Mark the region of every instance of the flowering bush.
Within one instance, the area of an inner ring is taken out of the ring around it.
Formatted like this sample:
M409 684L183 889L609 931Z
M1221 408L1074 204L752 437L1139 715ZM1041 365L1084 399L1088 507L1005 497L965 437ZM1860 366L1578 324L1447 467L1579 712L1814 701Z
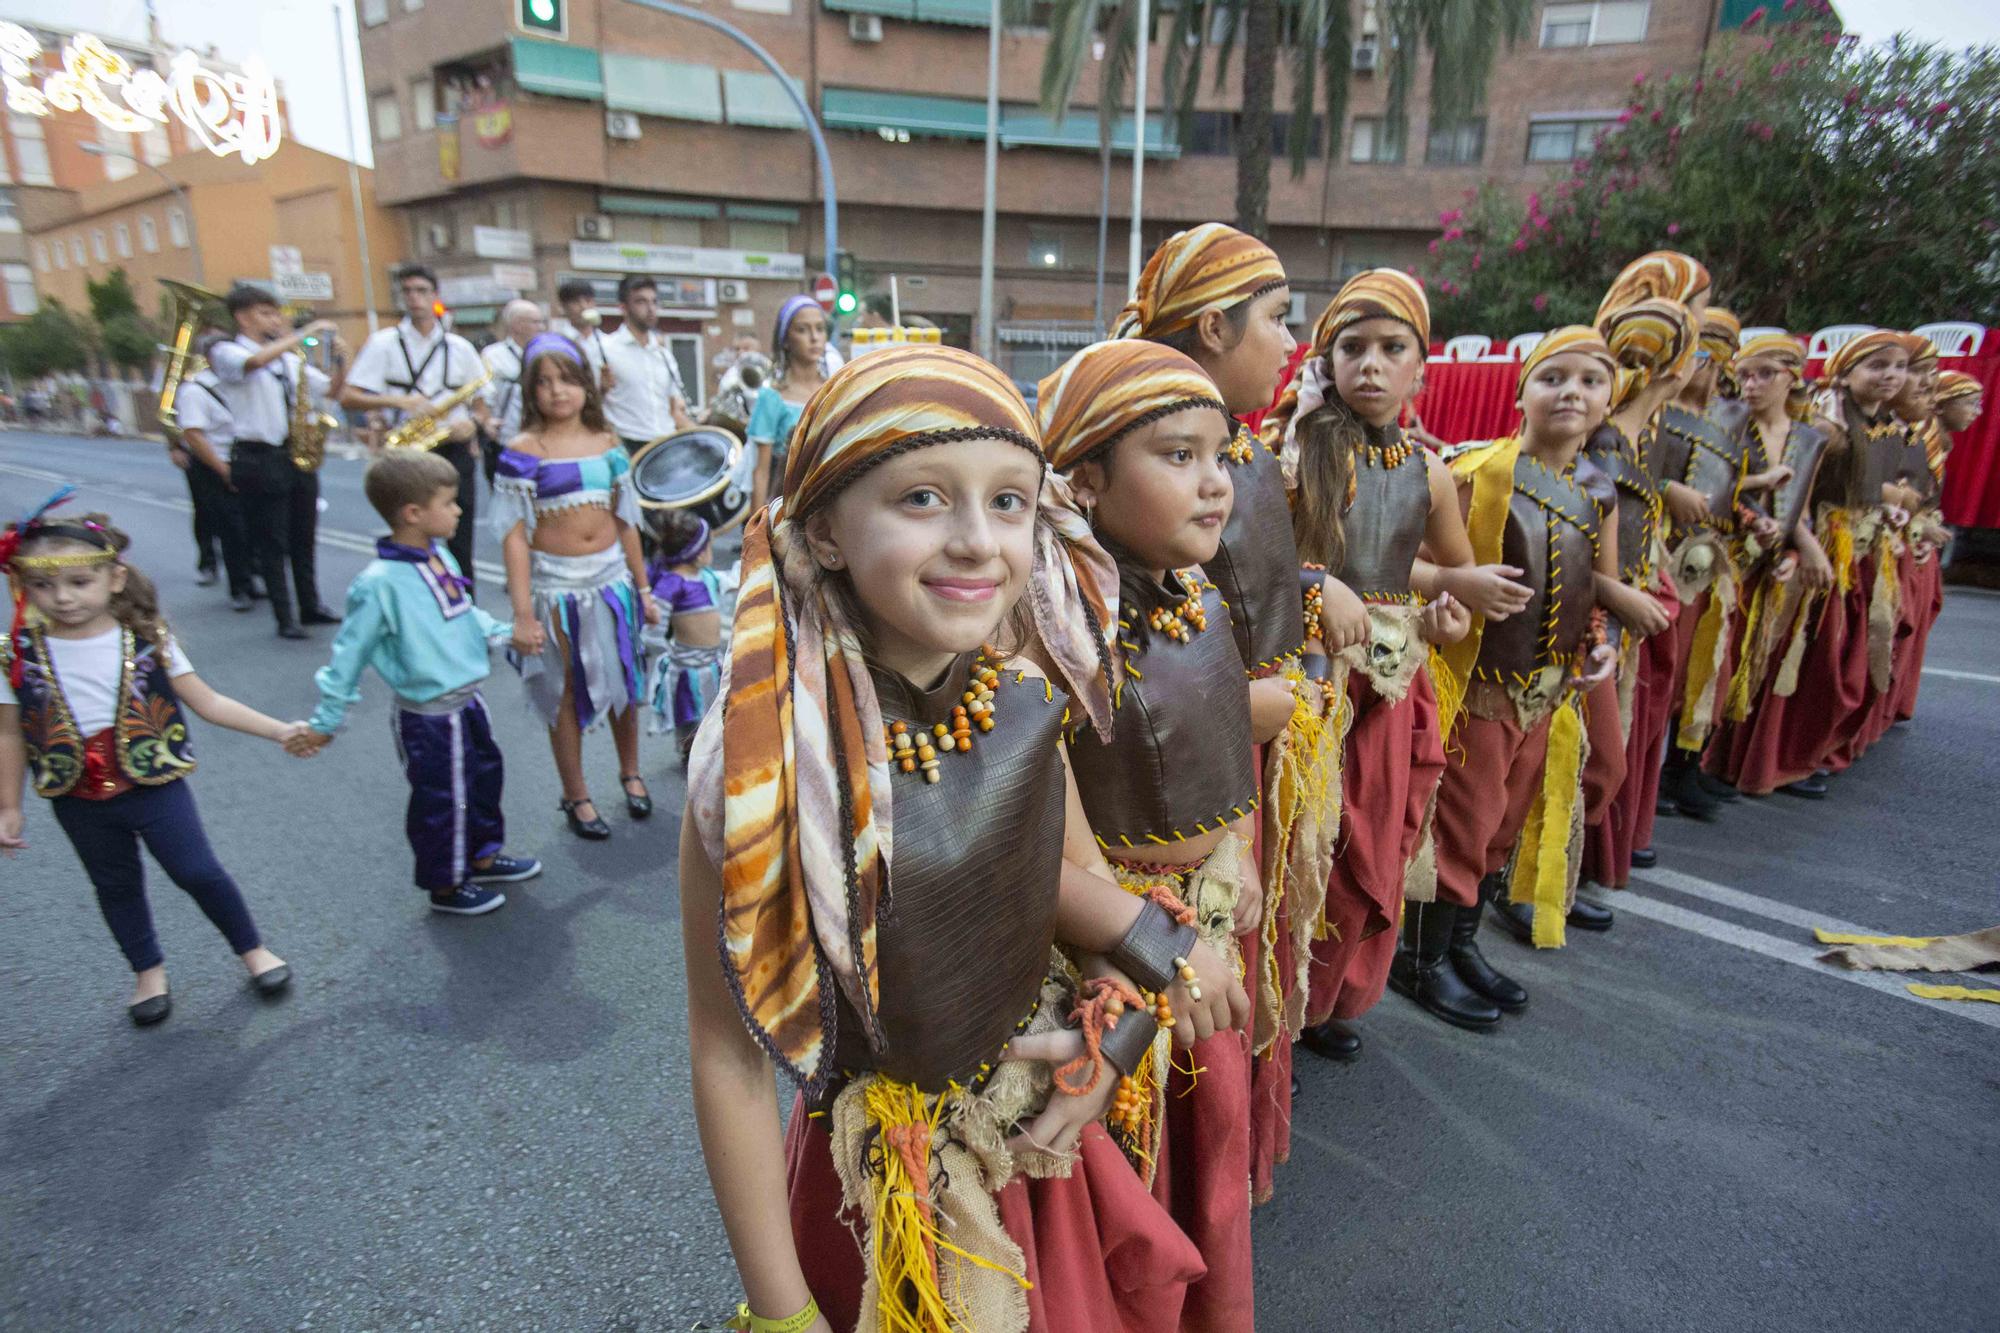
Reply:
M1904 44L1865 49L1826 26L1824 0L1795 0L1782 15L1822 20L1780 23L1770 15L1718 41L1703 73L1635 80L1629 105L1574 162L1523 200L1491 184L1440 218L1440 235L1423 267L1440 336L1473 331L1496 336L1592 319L1606 285L1626 261L1653 248L1679 248L1704 261L1715 275L1717 299L1749 323L1808 330L1828 323L1858 321L1901 327L1939 319L2000 320L2000 115L2000 51L1951 52Z

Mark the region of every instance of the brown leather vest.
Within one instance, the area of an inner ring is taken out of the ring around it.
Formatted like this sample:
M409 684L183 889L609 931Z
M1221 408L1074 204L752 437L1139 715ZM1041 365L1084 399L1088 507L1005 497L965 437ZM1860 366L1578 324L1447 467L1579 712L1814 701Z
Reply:
M1395 600L1410 593L1410 575L1425 533L1431 507L1427 467L1422 447L1415 447L1401 463L1391 467L1373 440L1356 451L1354 499L1343 518L1345 545L1343 566L1335 575L1363 600ZM1400 442L1402 432L1392 427L1385 437L1392 445Z
M1853 480L1849 504L1864 508L1881 504L1881 486L1901 479L1906 469L1906 452L1909 447L1909 436L1905 426L1886 412L1872 431L1864 427L1851 433L1852 448L1855 455L1851 473Z
M1486 624L1474 674L1508 682L1573 655L1588 630L1596 604L1592 577L1603 517L1617 500L1613 482L1588 459L1580 456L1571 475L1561 477L1524 452L1517 459L1501 560L1525 571L1520 581L1535 589L1528 607L1505 620Z
M1251 448L1250 462L1231 465L1234 499L1217 554L1203 568L1229 607L1231 628L1239 654L1253 676L1268 675L1301 650L1305 637L1298 579L1299 560L1293 536L1290 505L1279 460L1273 452L1240 426L1238 440L1247 438Z
M1068 743L1072 769L1092 829L1109 851L1171 843L1216 829L1255 810L1257 783L1250 734L1248 693L1242 662L1229 628L1229 613L1212 583L1203 585L1202 604L1208 625L1183 644L1149 626L1151 611L1182 601L1121 557L1120 639L1130 668L1117 700L1112 741L1106 745L1088 725L1074 730ZM1299 600L1297 570L1292 571L1292 599Z
M1649 573L1648 562L1662 513L1659 489L1642 459L1642 451L1628 440L1623 431L1608 422L1596 429L1585 445L1585 457L1612 481L1617 495L1617 530L1621 580L1636 586Z
M1720 400L1700 415L1677 406L1668 406L1662 414L1660 435L1675 437L1678 442L1673 451L1678 455L1685 447L1685 462L1679 474L1667 478L1684 483L1708 499L1714 527L1725 530L1733 529L1735 503L1747 452L1742 429L1747 420L1747 408L1735 400Z
M1921 498L1919 507L1926 507L1936 500L1940 487L1930 468L1928 455L1923 442L1925 423L1920 422L1906 425L1906 442L1900 466L1900 474L1905 483L1917 492Z
M1059 748L1067 697L1058 689L1051 700L1041 681L1002 674L994 699L995 729L976 736L970 753L940 753L940 782L930 785L917 773L892 772L894 841L891 873L876 921L881 1018L887 1050L872 1058L858 1017L840 995L835 1062L845 1072L871 1068L932 1093L951 1082L968 1083L995 1057L1036 1004L1053 941L1065 819L1065 784ZM935 691L921 692L896 675L873 672L884 721L907 721L915 731L948 719L969 671L970 659L962 659Z
M1795 421L1790 424L1777 460L1792 469L1792 478L1773 491L1769 501L1771 516L1780 528L1783 540L1790 542L1802 520L1810 522L1810 501L1829 439L1828 431L1817 426ZM1770 446L1767 440L1763 447L1768 451Z

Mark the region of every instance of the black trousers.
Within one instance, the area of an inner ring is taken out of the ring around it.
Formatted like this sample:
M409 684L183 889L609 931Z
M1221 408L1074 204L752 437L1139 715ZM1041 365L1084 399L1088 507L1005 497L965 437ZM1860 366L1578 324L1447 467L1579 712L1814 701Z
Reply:
M316 540L319 488L318 474L297 469L284 446L239 440L233 447L232 470L254 567L263 576L274 617L280 626L295 623L293 589L300 611L321 609L316 583Z
M462 511L456 531L447 544L466 579L474 581L474 537L477 520L477 484L480 468L469 442L447 441L434 451L453 465L458 474L458 500Z
M206 572L218 569L218 548L221 568L225 570L230 593L248 595L254 568L242 518L240 500L221 476L192 457L185 474L193 507L193 532L198 554L198 568Z

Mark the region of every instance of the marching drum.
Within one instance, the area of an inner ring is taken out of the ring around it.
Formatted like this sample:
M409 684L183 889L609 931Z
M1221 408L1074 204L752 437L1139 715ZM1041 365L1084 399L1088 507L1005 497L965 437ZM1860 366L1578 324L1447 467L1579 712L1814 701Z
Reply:
M717 530L738 519L749 505L749 491L733 477L744 449L737 435L718 426L704 426L672 433L646 443L632 455L631 482L642 507L651 510L690 509Z

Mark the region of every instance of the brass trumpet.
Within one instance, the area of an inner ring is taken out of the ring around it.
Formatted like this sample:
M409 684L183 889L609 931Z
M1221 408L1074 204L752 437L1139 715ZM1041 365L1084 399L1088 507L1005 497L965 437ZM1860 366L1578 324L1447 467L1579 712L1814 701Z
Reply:
M383 440L383 448L387 450L403 449L434 450L447 440L450 428L444 421L450 413L468 401L491 380L491 369L487 368L479 375L432 404L428 411L413 415L387 432Z
M219 294L200 286L168 278L159 278L173 302L174 340L166 349L168 359L162 379L157 414L164 433L177 444L181 437L176 406L179 391L184 381L206 368L206 360L192 350L193 337L198 329L215 321L204 317L205 312L221 305L223 299Z

